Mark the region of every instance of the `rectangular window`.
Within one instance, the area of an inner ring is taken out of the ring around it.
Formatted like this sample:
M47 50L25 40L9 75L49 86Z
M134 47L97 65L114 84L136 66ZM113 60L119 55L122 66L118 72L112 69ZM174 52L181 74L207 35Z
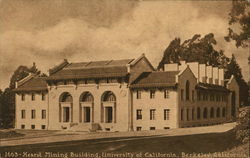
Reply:
M42 92L41 97L42 101L46 100L45 99L45 94L43 93Z
M187 119L186 117L187 121L189 121L189 109L187 109L186 112L187 116L186 114Z
M210 101L214 101L214 94L211 94L210 97Z
M197 100L200 101L201 99L201 94L198 90L197 95Z
M136 94L136 98L139 99L141 99L141 91L139 90L137 90Z
M137 132L138 131L141 131L142 129L142 127L136 127Z
M21 94L21 100L24 101L25 99L25 94Z
M41 129L46 129L46 126L45 125L41 125Z
M169 98L169 90L165 90L164 93L164 98L166 98L164 99Z
M155 127L150 127L150 130L155 130Z
M155 90L150 90L150 99L156 98L155 97Z
M31 95L31 100L34 101L35 99L35 94L33 92Z
M35 129L35 125L31 125L31 129Z
M42 114L40 115L42 115L42 119L46 119L46 110L42 110Z
M155 111L157 110L153 109L150 109L150 120L155 120Z
M36 114L35 110L31 110L31 119L35 119L36 115Z
M21 118L24 119L25 119L26 115L25 117L25 110L21 110Z
M136 114L136 118L137 120L141 120L142 118L142 110L140 109L138 110L137 110Z
M195 101L194 94L194 90L192 90L192 101Z
M185 99L184 98L184 91L185 90L181 89L181 100Z
M169 120L170 116L170 109L164 109L164 120Z
M21 129L25 129L25 125L22 124L21 127Z
M165 130L170 129L170 127L164 127Z
M91 115L90 112L91 114L90 110L91 111L90 108L91 107L84 107L84 122L90 122Z
M183 120L183 109L181 109L181 120Z

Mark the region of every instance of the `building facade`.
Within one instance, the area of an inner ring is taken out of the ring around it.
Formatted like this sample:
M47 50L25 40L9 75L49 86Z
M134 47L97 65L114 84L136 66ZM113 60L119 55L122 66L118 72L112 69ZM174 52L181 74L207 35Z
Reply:
M137 59L114 60L104 61L96 61L76 63L70 63L66 60L54 68L50 69L48 77L40 77L31 75L16 83L16 129L23 129L71 130L80 131L113 131L150 130L176 128L206 125L216 124L225 122L231 119L237 115L239 104L239 87L233 75L230 80L225 80L223 69L196 63L166 64L163 71L155 71L148 59L143 55Z

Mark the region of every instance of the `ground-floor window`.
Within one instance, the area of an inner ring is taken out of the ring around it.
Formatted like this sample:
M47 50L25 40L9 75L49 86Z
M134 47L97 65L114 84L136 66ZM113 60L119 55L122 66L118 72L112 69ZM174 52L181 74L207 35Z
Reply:
M167 129L170 129L170 127L164 127L165 131Z
M108 123L112 123L113 119L113 108L111 107L105 107L105 122Z
M91 118L91 111L90 107L84 107L84 122L90 122Z
M21 127L21 129L25 129L25 125L22 124Z
M69 122L70 118L70 108L68 107L63 107L63 122Z
M217 118L221 117L220 116L220 108L218 106L216 114Z
M41 125L41 129L46 129L46 126L45 125Z
M150 127L150 130L155 130L157 128L153 127Z
M187 116L186 114L187 120L188 122L189 120L189 109L186 109L186 112Z
M31 125L31 129L35 129L35 125Z
M142 127L136 127L137 132L138 131L141 131L142 129Z
M183 120L183 109L181 109L181 120Z
M224 107L222 110L222 117L225 117L226 113L226 109Z
M200 108L198 106L197 111L197 119L200 119Z

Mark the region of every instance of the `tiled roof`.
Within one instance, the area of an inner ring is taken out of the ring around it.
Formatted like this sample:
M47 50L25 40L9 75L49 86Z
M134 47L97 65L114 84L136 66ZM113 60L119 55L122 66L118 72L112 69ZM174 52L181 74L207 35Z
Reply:
M218 85L205 83L199 83L196 85L196 89L206 90L221 91L229 91L226 87Z
M156 72L144 72L132 83L130 87L133 88L143 88L160 87L164 87L175 86L176 84L176 76L179 72L180 71L162 72L158 72L154 71Z
M45 77L34 77L32 78L26 82L15 89L13 90L16 91L43 91L47 90L47 84L45 79L47 78Z
M66 66L61 70L53 74L46 79L50 80L71 79L90 78L97 78L116 77L123 77L127 75L128 73L127 68L127 64L128 64L134 60L135 59L126 59L122 60L113 60L99 61L83 62L77 63L73 63L69 64Z

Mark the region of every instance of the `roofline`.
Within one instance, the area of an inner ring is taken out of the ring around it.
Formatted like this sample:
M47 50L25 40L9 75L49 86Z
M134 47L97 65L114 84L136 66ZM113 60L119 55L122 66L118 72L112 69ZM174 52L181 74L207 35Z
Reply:
M137 63L138 63L143 57L152 69L154 72L155 70L155 69L151 63L147 58L143 52L142 55L138 58L130 62L128 65L133 66Z

